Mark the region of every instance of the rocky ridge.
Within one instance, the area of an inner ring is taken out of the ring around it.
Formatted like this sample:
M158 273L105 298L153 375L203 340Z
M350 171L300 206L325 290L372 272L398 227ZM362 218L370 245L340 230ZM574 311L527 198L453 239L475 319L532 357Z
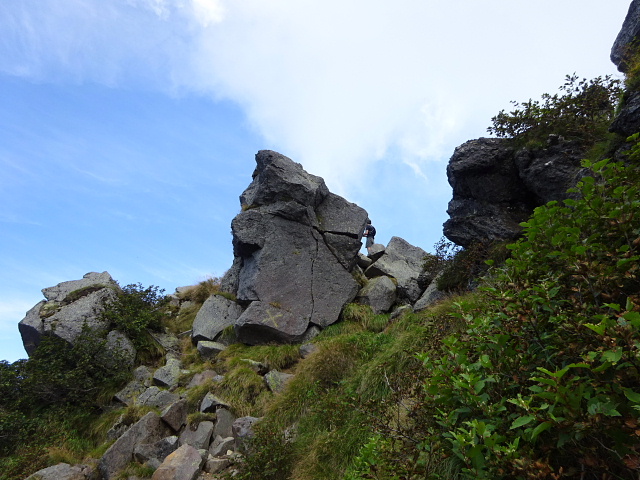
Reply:
M367 211L328 191L322 178L307 173L299 164L276 152L262 151L256 155L257 166L251 183L240 198L242 210L232 222L234 263L222 280L221 291L213 294L199 307L190 332L191 340L203 360L213 360L231 344L299 343L301 362L314 351L312 340L321 330L340 320L343 307L352 302L370 306L375 314L405 311L413 306L425 308L443 296L432 282L438 272L426 272L424 266L426 251L394 236L387 246L373 245L371 257L360 254L362 232L367 219ZM134 423L122 416L107 433L113 443L95 464L85 465L60 464L37 472L29 479L92 478L113 479L133 461L155 469L152 479L205 479L231 467L243 453L246 439L252 437L252 426L259 418L235 416L234 406L215 394L215 386L226 379L213 370L195 372L184 366L176 335L154 331L153 336L166 352L163 365L153 368L142 364L133 371L131 381L113 396L114 405L154 409ZM46 299L33 307L19 325L25 347L30 355L44 335L57 335L72 344L83 327L95 329L112 338L108 348L128 349L132 365L136 355L130 340L102 320L101 313L120 287L108 273L89 272L82 279L62 283L42 290ZM263 378L264 385L274 396L282 391L293 375L247 359L245 364ZM191 287L178 287L170 302L179 313L193 308L193 301L186 299ZM208 389L193 411L187 400L194 389ZM201 416L190 421L190 412Z

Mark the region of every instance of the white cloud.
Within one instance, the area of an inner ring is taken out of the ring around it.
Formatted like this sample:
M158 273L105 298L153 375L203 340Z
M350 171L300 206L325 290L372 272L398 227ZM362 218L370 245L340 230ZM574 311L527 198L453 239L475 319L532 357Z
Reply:
M456 143L484 134L491 116L514 99L522 100L556 88L567 72L590 76L613 71L607 53L628 8L628 0L583 0L516 2L509 0L470 1L384 0L72 0L24 0L0 3L0 71L42 80L73 81L91 80L113 85L134 81L170 91L195 91L239 102L270 148L277 148L329 182L330 186L342 192L390 150L399 150L401 160L420 174L426 161L446 159Z

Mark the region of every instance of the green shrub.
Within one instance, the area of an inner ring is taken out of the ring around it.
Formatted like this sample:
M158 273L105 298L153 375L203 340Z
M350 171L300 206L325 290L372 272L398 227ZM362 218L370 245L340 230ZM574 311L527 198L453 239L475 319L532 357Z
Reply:
M498 137L518 139L521 143L545 143L549 134L563 135L567 140L576 140L586 145L591 145L605 134L612 119L621 93L620 81L614 79L609 75L588 80L574 75L566 75L565 82L559 89L561 94L542 94L542 101L531 100L521 103L513 101L514 109L508 113L503 110L491 119L493 125L488 128L488 132Z
M419 379L396 389L397 395L381 432L398 431L405 440L401 447L378 444L382 465L370 466L370 470L395 467L395 471L420 472L421 478L437 478L447 458L456 458L460 478L486 479L519 478L636 478L640 455L637 431L640 423L640 283L640 176L638 169L603 160L597 163L584 162L594 175L584 178L577 187L580 199L540 206L524 227L524 238L510 247L513 255L504 268L494 272L484 289L484 304L458 304L458 318L467 325L465 333L446 336L439 348L416 355L425 367ZM398 422L398 410L402 404L406 421ZM632 160L640 154L640 148L634 147Z
M72 345L58 337L53 335L44 335L38 347L23 367L23 377L20 384L20 393L22 401L39 407L50 404L94 405L101 399L108 401L111 394L129 378L130 372L123 352L113 348L108 348L105 336L85 326Z
M149 351L157 348L156 343L149 334L147 330L160 330L162 326L162 321L169 298L163 295L165 291L154 285L145 288L139 283L127 285L119 291L115 300L108 302L102 314L102 318L110 324L127 335L139 351Z

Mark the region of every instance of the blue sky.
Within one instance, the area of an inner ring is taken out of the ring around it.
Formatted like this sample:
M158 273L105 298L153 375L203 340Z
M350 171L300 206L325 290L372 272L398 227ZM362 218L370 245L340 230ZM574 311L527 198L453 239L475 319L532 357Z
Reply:
M230 222L239 210L238 197L250 182L259 149L277 150L325 179L330 189L367 209L377 229L377 241L386 244L394 234L429 251L441 236L451 192L444 169L457 144L485 135L491 117L514 100L523 100L556 90L570 72L587 78L616 73L608 54L626 14L629 0L485 0L398 0L295 0L2 0L0 6L0 358L12 361L26 357L16 326L27 310L43 298L40 289L96 271L108 271L121 284L157 285L168 291L225 273L232 260Z

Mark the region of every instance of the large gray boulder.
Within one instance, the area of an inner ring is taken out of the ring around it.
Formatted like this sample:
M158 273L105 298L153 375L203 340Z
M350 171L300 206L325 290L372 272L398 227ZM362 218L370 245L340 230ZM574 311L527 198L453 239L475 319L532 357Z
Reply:
M405 240L399 237L392 237L385 250L384 254L365 271L365 275L370 278L381 276L386 276L395 278L397 282L396 292L400 299L413 303L418 300L422 292L418 280L424 269L425 258L428 254L422 248L411 245Z
M19 328L25 349L29 355L33 353L44 333L51 333L73 344L75 340L80 334L84 325L96 330L106 330L109 325L104 322L101 317L105 302L114 299L119 288L117 284L107 272L98 273L90 271L80 280L63 282L55 286L46 288L41 291L47 300L40 302L29 311L26 316L19 324Z
M632 0L627 14L620 31L615 41L611 51L611 61L617 66L619 71L626 72L629 67L628 62L633 52L632 46L640 33L640 0Z
M181 373L182 364L180 360L173 358L167 358L165 365L156 370L153 376L153 383L158 386L170 388L178 384Z
M204 303L198 312L193 322L192 337L193 342L196 343L202 340L211 341L215 340L222 331L226 328L233 325L242 312L242 308L237 303L222 296L214 294L209 297Z
M252 182L240 198L243 211L232 221L232 229L235 261L232 273L226 276L225 289L235 285L238 302L247 307L235 322L236 335L241 342L252 344L274 342L283 343L300 341L311 326L323 328L338 320L342 308L354 299L359 286L350 273L356 262L362 233L367 217L367 211L329 192L322 178L307 173L301 166L284 156L272 151L260 151L256 156L257 165Z
M138 445L153 443L171 435L169 428L155 412L149 412L117 439L105 453L100 460L99 465L99 470L104 480L110 480L121 470L129 464L133 459L135 449Z

